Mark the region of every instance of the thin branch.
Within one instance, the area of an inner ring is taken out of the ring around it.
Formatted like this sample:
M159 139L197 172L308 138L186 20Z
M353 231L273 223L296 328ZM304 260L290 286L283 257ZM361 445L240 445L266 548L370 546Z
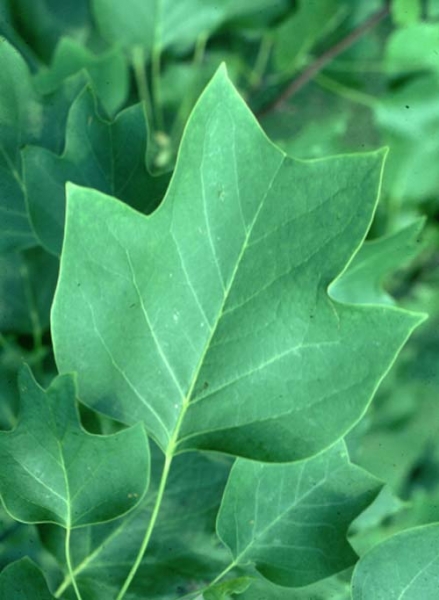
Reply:
M386 6L374 14L363 23L326 51L306 68L298 77L294 79L278 97L259 112L257 117L262 117L269 113L278 109L290 98L294 95L303 87L320 71L330 62L354 44L388 15L390 11L389 2Z

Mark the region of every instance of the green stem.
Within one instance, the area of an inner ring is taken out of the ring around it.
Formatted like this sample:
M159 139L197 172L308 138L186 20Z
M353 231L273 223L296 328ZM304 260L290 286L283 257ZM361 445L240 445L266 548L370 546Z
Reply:
M161 54L160 49L154 49L152 55L152 63L151 67L153 100L154 106L154 111L156 122L156 129L159 131L164 131L164 123L163 110L161 96Z
M173 146L177 146L185 126L187 114L194 99L190 86L188 86L188 92L181 103L170 132L170 136ZM205 32L197 37L192 63L192 72L196 72L199 67L201 66L204 59L208 36Z
M139 97L142 103L144 112L146 129L149 135L149 131L148 127L152 126L153 119L152 118L153 113L152 108L151 98L149 90L145 67L146 60L144 50L142 47L135 47L132 52L132 64L134 71Z
M74 574L71 560L70 549L70 537L71 531L70 527L66 528L65 544L65 548L66 562L71 582L78 600L82 600L82 598L78 587L76 581ZM58 597L55 593L55 597Z
M173 458L173 448L171 453L167 454L166 456L157 496L146 533L134 563L116 599L117 600L122 600L130 585L140 565L147 548L154 528L158 517L165 490Z
M193 61L193 67L195 68L201 65L204 59L205 53L208 37L208 33L203 33L198 36L196 41L194 54Z
M272 37L266 34L262 37L258 53L256 59L254 67L249 76L249 80L251 88L256 89L260 84L263 76L266 69L267 65L269 59L272 46Z
M27 266L23 260L20 268L20 272L23 282L26 300L28 306L30 319L31 320L34 349L37 354L41 354L43 349L42 336L42 328L40 319L36 305L35 297L31 286L29 272Z
M315 82L321 87L333 93L353 102L366 106L370 108L374 108L379 104L379 100L373 96L359 91L349 87L323 74L320 74L315 77Z

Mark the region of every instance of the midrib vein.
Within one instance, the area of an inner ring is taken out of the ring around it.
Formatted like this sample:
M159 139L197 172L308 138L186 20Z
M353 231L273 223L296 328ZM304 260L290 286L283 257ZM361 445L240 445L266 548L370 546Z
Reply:
M273 175L252 221L245 235L241 250L230 278L229 284L225 287L223 300L216 321L213 326L207 339L199 361L193 375L191 383L187 393L183 400L181 411L168 445L165 456L172 457L178 444L178 437L187 411L190 405L193 392L206 356L221 319L222 315L241 263L243 257L253 230L268 195L271 190L280 170L283 166L286 155L282 153L280 162Z

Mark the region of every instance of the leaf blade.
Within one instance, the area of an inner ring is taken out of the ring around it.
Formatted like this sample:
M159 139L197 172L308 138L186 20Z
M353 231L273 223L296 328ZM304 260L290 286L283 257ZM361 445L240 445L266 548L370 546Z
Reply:
M140 501L147 488L149 473L149 455L145 433L140 427L123 431L111 436L94 436L81 429L76 411L73 404L75 389L72 377L65 375L57 378L45 393L35 381L29 369L25 367L20 374L20 384L22 411L18 424L14 430L0 433L0 451L3 467L0 477L0 489L5 508L17 520L30 523L53 522L70 529L92 523L110 520L128 511Z
M328 286L357 251L366 234L376 203L383 161L383 152L306 162L290 159L269 143L221 68L202 96L189 121L171 183L162 206L147 219L105 196L79 188L70 188L65 242L61 264L61 274L52 315L55 352L60 371L78 370L81 390L92 406L128 424L143 420L149 432L166 453L206 448L269 461L297 460L315 454L336 441L362 416L376 388L420 316L385 307L359 307L334 303L327 295ZM81 325L72 332L72 315L80 315ZM117 320L110 306L117 305Z

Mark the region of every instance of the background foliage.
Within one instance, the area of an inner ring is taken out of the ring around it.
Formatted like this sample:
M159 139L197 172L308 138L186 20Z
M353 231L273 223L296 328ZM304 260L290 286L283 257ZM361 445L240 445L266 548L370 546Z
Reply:
M129 4L105 0L0 0L0 262L0 426L3 436L2 467L14 454L14 439L20 439L19 452L26 450L26 420L20 418L18 373L23 362L29 364L38 383L46 389L56 375L50 327L50 313L57 279L65 216L65 183L70 182L112 195L147 215L160 204L168 185L186 122L199 96L222 62L267 135L283 150L296 158L317 158L389 146L380 200L367 240L344 277L331 287L334 298L371 305L382 303L429 314L429 319L416 330L383 382L363 419L351 430L332 458L346 485L357 486L363 497L340 525L351 546L339 539L340 561L324 580L308 585L308 580L281 575L279 565L265 560L263 550L253 546L248 555L265 565L257 571L271 574L271 583L254 573L233 571L235 577L206 591L205 599L230 598L239 593L243 599L349 598L352 567L357 555L362 559L354 571L352 590L355 599L379 598L390 575L379 571L390 555L410 565L414 555L418 562L405 570L409 580L430 561L430 539L437 539L439 484L438 328L439 322L439 135L439 3L435 0L358 0L156 1L130 0ZM176 458L155 536L140 570L125 598L138 599L147 583L150 599L181 598L211 582L225 566L230 555L215 535L215 520L231 466L229 458L189 453ZM3 492L0 513L0 596L15 598L76 598L65 565L63 530L52 524L24 524L49 520L70 527L75 521L61 510L54 496L53 518L27 513L26 505L12 506ZM129 471L123 475L139 482L131 497L120 503L118 516L130 509L150 485L146 499L126 517L110 522L105 510L71 534L71 559L84 600L115 597L141 542L162 467L162 456L153 443L150 482ZM114 447L118 436L126 436L128 445L143 435L137 427L118 433L122 426L79 403L80 418L87 432L110 435L105 441ZM60 377L44 394L32 379L28 382L43 415L55 394L74 395L74 382ZM235 555L239 554L224 504L219 515L219 536ZM247 472L251 464L239 458L228 481L226 495L240 501L234 486L241 470ZM379 496L372 478L365 483L348 459L385 483ZM436 597L428 582L413 593L423 598ZM62 496L68 493L52 470L54 490ZM68 455L77 439L65 439L62 454ZM57 447L60 429L53 429L50 443ZM148 461L147 442L136 461ZM369 570L376 569L376 581L365 583ZM29 420L36 405L25 408ZM71 413L63 416L74 422L78 415ZM47 583L32 562L44 570ZM126 456L119 456L122 465L130 462ZM25 581L33 581L31 596ZM318 463L307 465L318 473Z

